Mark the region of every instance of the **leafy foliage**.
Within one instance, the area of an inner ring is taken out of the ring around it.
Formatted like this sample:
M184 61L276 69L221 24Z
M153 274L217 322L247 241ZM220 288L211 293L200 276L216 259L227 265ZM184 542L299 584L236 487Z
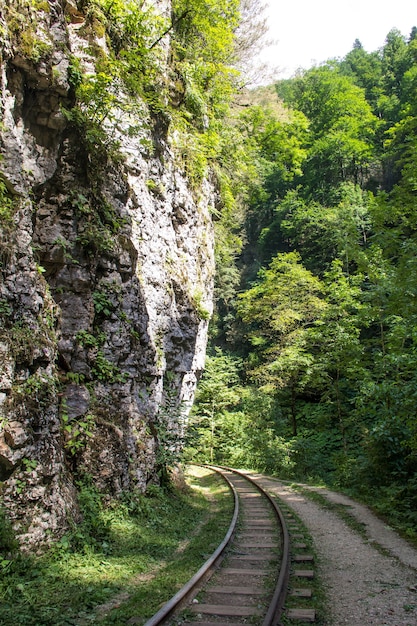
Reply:
M332 199L333 189L344 182L360 183L366 179L368 169L372 161L373 145L372 141L378 122L365 96L363 89L357 87L349 77L341 74L337 66L325 65L308 71L304 76L293 79L289 88L284 84L284 95L287 102L304 113L309 121L310 134L308 156L304 166L303 192L325 201Z
M394 29L379 52L367 53L358 41L344 59L313 68L275 86L289 109L281 118L257 107L247 107L237 120L251 160L250 177L246 190L243 247L236 266L240 271L240 285L221 264L228 257L220 255L219 301L214 340L223 345L222 358L238 354L243 364L236 380L229 375L232 387L219 394L221 399L237 393L236 403L225 407L212 405L212 432L208 428L205 396L208 387L215 390L217 375L210 361L195 407L203 440L215 435L212 456L217 462L232 463L301 478L322 479L372 500L376 507L411 538L417 536L416 514L417 430L415 415L416 329L416 255L417 251L416 194L416 100L417 54L415 32L408 41ZM199 450L207 459L207 447Z
M208 550L214 549L226 531L230 516L228 491L220 480L201 473L180 488L172 489L168 493L154 485L146 496L139 493L123 493L119 499L109 501L101 496L87 476L78 485L81 516L78 523L68 530L50 550L39 555L30 555L14 551L13 539L9 538L9 529L3 530L0 513L0 537L2 552L0 559L0 622L5 626L13 626L17 623L29 626L49 625L60 626L81 621L106 624L125 623L140 616L145 621L186 582L201 565ZM101 613L98 606L108 604L107 616ZM216 501L217 507L214 512L208 495ZM143 579L138 586L138 575Z

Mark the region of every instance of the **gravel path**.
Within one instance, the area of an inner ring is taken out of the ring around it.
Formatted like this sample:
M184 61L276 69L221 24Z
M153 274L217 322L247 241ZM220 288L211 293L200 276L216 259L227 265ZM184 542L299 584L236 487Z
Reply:
M292 508L302 521L312 536L318 558L318 574L321 578L327 595L330 616L326 626L417 626L417 551L371 513L369 509L345 496L323 489L303 487L317 491L331 502L344 505L352 516L366 528L366 539L354 531L334 512L299 494L289 486L267 477L251 474L262 479L262 484L275 493Z

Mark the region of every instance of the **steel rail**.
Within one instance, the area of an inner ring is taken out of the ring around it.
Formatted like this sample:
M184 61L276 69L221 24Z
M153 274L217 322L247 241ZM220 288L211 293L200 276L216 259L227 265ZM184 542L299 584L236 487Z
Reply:
M280 571L271 601L261 626L279 626L279 620L282 613L287 592L290 573L290 543L288 530L282 513L275 499L254 479L241 471L223 466L204 465L207 469L211 469L221 475L228 485L234 495L234 513L228 530L222 542L210 557L189 581L154 615L146 622L143 626L158 626L171 616L192 593L214 567L231 541L236 527L239 513L239 501L237 492L234 486L224 474L223 471L229 471L241 476L256 486L259 491L265 496L272 506L280 524L282 540Z
M289 534L284 517L275 499L262 487L258 484L256 480L241 471L225 467L226 469L244 477L257 487L263 495L265 495L273 507L280 523L282 536L282 551L280 573L275 588L273 596L266 615L261 626L277 626L282 612L287 593L290 574L290 541Z
M226 482L231 490L234 497L234 511L232 519L227 532L223 540L212 554L190 580L167 602L162 606L160 610L147 621L143 626L157 626L163 623L167 618L171 616L205 578L218 561L231 541L235 530L239 514L239 499L236 490L232 484L222 472L212 467L209 468L217 472Z

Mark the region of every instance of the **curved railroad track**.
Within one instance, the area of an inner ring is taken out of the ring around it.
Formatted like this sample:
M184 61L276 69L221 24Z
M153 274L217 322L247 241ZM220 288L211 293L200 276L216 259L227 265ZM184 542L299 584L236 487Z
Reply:
M184 587L151 618L143 626L157 626L168 623L179 623L189 626L238 626L249 623L261 626L276 626L279 622L287 593L291 567L289 534L284 517L275 499L270 496L256 480L239 471L221 467L205 466L221 475L229 485L234 497L235 507L232 521L224 540L208 560ZM173 618L181 608L180 623Z

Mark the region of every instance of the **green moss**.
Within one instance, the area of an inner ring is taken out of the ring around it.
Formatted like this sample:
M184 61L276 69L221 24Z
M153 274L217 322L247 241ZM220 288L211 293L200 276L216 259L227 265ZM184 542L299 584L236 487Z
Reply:
M50 6L48 1L46 0L32 0L32 5L36 10L37 11L42 11L49 14L50 12Z
M37 37L33 33L25 31L21 34L20 51L29 59L35 63L37 63L42 59L47 57L52 51L52 46L50 43L43 40Z
M192 303L197 313L198 317L202 320L209 320L211 316L210 311L203 306L202 302L203 298L203 294L201 290L197 289L192 295Z
M43 337L39 334L39 330L35 330L27 324L23 322L17 322L6 332L6 339L8 339L10 344L10 350L13 357L18 365L27 364L31 364L33 361L35 351L42 342Z
M44 38L39 37L38 31L39 19L39 12L50 13L49 3L45 0L20 0L18 8L11 6L5 7L5 18L12 41L13 46L17 49L19 53L35 63L46 57L51 53L53 48L52 43L49 38L49 33L44 29Z

